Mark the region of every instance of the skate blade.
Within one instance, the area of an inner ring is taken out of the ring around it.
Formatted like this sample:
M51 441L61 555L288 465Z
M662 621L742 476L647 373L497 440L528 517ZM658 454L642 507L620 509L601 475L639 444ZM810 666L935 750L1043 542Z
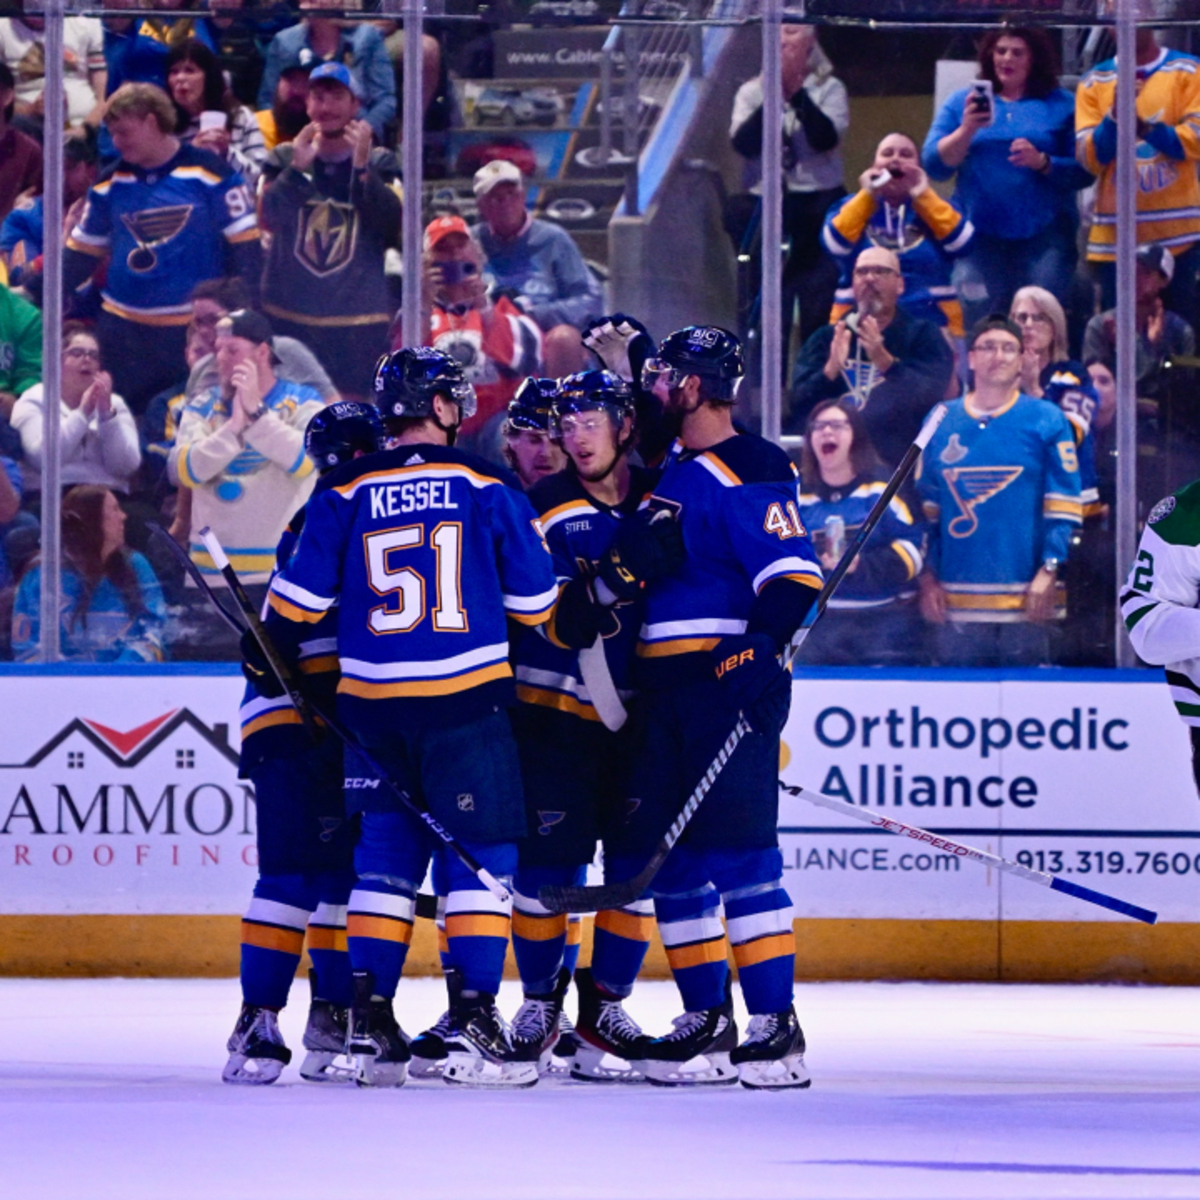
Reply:
M699 1086L718 1086L738 1083L738 1069L731 1064L729 1053L713 1053L698 1056L684 1063L679 1063L648 1059L642 1064L648 1080L652 1085L666 1087Z
M408 1063L379 1062L376 1055L366 1054L355 1054L351 1056L354 1066L354 1081L359 1087L394 1088L402 1086L407 1078Z
M266 1085L274 1083L279 1077L286 1064L278 1059L268 1058L248 1058L241 1054L232 1054L222 1073L222 1080L227 1083L241 1085Z
M539 1081L537 1062L520 1062L498 1063L469 1054L451 1051L446 1060L442 1075L443 1080L448 1084L481 1088L530 1088Z
M300 1068L300 1076L307 1081L317 1083L353 1083L355 1076L355 1068L353 1060L343 1052L309 1050Z
M409 1064L409 1077L415 1079L431 1079L441 1077L445 1066L445 1059L427 1059L414 1055Z
M570 1065L570 1077L578 1081L589 1082L636 1083L644 1082L645 1077L640 1064L634 1064L582 1042L577 1049Z
M744 1087L754 1090L804 1089L810 1087L812 1080L805 1067L802 1055L793 1055L780 1060L765 1062L748 1062L740 1064L737 1068L740 1082Z

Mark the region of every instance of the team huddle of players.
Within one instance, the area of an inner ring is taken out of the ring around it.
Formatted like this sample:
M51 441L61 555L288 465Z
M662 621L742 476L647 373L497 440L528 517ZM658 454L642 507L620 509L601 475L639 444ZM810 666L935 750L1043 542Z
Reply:
M243 643L248 687L242 710L242 769L258 794L259 877L242 929L243 1008L228 1045L227 1082L272 1083L292 1057L277 1027L306 937L313 967L303 1078L395 1087L418 1075L476 1087L527 1087L555 1069L582 1080L645 1080L662 1086L740 1083L753 1088L805 1087L804 1040L793 1006L794 939L777 835L779 741L792 688L778 657L810 608L823 579L797 511L796 473L781 449L735 429L732 413L744 363L736 337L716 327L688 326L655 345L640 326L619 314L592 324L584 340L608 369L526 383L509 408L509 438L559 446L566 465L524 491L506 471L454 448L456 429L474 410L474 393L454 361L434 349L403 349L380 361L374 377L375 406L341 402L315 416L306 440L322 478L280 544L266 628L315 701L336 712L374 762L513 893L502 901L336 737L311 738L256 642ZM600 846L606 884L638 875L742 713L751 725L644 897L596 915L590 967L577 967L579 923L539 902L541 888L581 883ZM410 1041L392 1009L411 939L420 888L431 866L449 1007L436 1025ZM685 1011L663 1037L645 1034L625 1010L657 922ZM496 998L510 935L525 997L510 1025L498 1012ZM750 1025L739 1041L726 956L731 946ZM563 1012L572 979L579 999L574 1028ZM516 453L526 482L540 470Z

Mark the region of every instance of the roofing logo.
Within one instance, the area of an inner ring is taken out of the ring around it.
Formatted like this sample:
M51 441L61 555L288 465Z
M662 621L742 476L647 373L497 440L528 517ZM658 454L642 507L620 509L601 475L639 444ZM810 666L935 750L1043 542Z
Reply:
M959 539L969 537L978 529L977 507L1001 492L1022 474L1023 467L980 467L946 468L943 473L948 488L961 512L948 523L947 530L951 536Z

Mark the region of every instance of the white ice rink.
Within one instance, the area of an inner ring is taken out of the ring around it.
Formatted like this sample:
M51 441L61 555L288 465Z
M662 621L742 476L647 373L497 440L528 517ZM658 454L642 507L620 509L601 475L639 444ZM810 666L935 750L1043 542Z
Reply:
M218 1077L239 998L236 981L0 981L0 1196L7 1200L604 1200L778 1200L782 1198L1200 1197L1200 993L1188 989L899 984L809 985L799 988L799 1011L810 1042L811 1091L769 1095L733 1088L689 1091L544 1082L529 1092L481 1095L434 1082L378 1093L300 1083L293 1063L278 1085L261 1089L224 1086ZM418 979L403 983L401 1021L413 1033L441 1010L441 984ZM671 984L641 984L629 1008L648 1029L662 1031L676 1010ZM281 1025L290 1044L298 1049L308 989L299 984ZM506 984L505 1011L513 1012L517 994Z

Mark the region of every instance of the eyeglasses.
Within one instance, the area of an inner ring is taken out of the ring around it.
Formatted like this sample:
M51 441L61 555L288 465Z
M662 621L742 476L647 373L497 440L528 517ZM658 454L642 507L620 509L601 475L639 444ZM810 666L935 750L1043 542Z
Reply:
M901 274L893 268L885 266L878 266L866 265L868 266L855 267L853 273L854 277L859 278L884 278Z
M98 348L78 347L72 347L64 351L64 356L69 358L78 359L90 358L99 361L100 357L100 352Z
M825 431L836 432L842 432L850 429L850 422L844 419L836 420L821 420L814 423L811 427L811 432L818 433Z
M980 342L971 347L971 351L986 354L996 355L1007 358L1017 357L1022 351L1021 347L1010 343Z
M1040 312L1024 312L1013 314L1011 318L1013 322L1019 325L1038 323L1043 324L1051 324L1051 318L1044 313Z

